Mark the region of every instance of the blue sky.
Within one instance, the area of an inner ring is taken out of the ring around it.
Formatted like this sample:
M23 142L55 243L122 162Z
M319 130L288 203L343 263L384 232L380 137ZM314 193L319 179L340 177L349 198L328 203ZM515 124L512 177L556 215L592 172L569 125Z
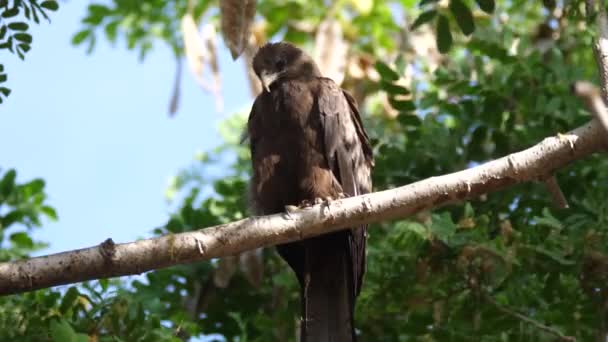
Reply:
M6 52L2 53L2 61L9 76L8 85L13 92L0 107L0 168L17 168L19 182L38 177L45 179L49 203L57 209L60 221L47 223L33 235L52 244L42 254L57 252L96 245L110 236L116 242L126 242L149 235L152 228L165 223L170 210L163 196L169 177L191 163L195 152L209 150L220 142L217 130L218 123L229 114L247 108L251 102L242 61L233 62L222 44L220 60L225 107L222 113L216 112L214 98L199 88L187 70L183 73L180 109L175 118L168 117L167 109L174 78L175 62L168 48L160 42L141 64L135 52L127 51L122 41L113 48L100 38L94 52L88 56L83 49L70 46L71 37L80 27L80 22L88 2L61 2L61 8L51 16L52 22L33 27L33 45L24 62Z

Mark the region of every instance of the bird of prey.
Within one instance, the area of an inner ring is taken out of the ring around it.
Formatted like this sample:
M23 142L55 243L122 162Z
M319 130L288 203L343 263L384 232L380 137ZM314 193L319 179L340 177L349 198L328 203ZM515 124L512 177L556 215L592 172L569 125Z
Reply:
M327 200L371 192L371 170L373 166L373 154L354 99L329 78L324 78L312 58L289 42L267 43L259 49L253 60L253 68L263 87L263 91L256 99L251 110L247 127L252 158L253 174L250 186L250 198L254 212L259 215L275 214L285 211L286 206L299 206L322 199ZM354 305L361 288L365 265L366 226L357 226L346 230L277 246L278 252L294 271L300 284L302 309L301 341L315 342L336 341L352 341L356 339L354 327Z

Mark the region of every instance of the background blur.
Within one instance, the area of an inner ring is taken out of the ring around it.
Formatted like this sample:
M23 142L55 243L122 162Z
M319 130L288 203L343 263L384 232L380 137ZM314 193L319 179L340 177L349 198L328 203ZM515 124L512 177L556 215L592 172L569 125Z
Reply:
M244 71L243 60L233 61L225 47L219 50L225 98L230 99L221 113L217 111L214 97L204 92L187 72L182 79L181 102L178 115L169 117L168 109L175 76L175 60L168 46L159 44L144 62L139 61L136 54L124 49L124 42L112 45L100 39L94 54L88 56L84 50L71 46L71 36L80 29L80 22L87 9L87 2L70 1L61 4L61 9L52 15L52 24L32 25L35 46L24 61L13 55L5 54L5 69L10 70L9 81L13 93L0 108L0 153L3 169L18 169L18 180L23 181L38 177L45 179L50 200L60 216L60 222L45 222L45 229L35 231L36 238L50 243L49 248L36 253L45 254L96 245L111 236L115 242L126 242L149 235L152 229L167 221L168 211L165 190L179 169L190 164L197 152L207 151L220 143L217 123L236 111L248 111L251 99Z

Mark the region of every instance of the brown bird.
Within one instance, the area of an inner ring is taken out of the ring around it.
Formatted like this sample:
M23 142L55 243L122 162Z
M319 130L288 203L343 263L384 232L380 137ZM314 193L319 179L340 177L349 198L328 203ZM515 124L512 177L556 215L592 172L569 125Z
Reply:
M301 205L317 201L371 192L371 170L373 166L373 154L354 99L329 78L323 78L312 58L291 44L280 42L267 44L260 48L253 60L253 69L260 80L264 90L255 100L249 118L247 131L250 141L253 171L250 193L253 209L258 216L283 212L287 206ZM365 265L366 226L358 226L346 230L292 243L277 246L278 252L294 271L300 284L302 312L301 341L315 342L334 341L352 341L356 339L354 327L354 305L361 288Z

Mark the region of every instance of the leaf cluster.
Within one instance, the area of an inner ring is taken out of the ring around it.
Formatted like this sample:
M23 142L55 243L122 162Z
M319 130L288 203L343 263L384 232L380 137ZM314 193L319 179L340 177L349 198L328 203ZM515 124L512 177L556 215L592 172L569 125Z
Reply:
M55 209L46 203L46 195L44 191L45 182L41 179L35 179L25 183L17 183L17 173L13 168L0 174L0 262L25 257L30 253L46 246L47 245L33 241L29 234L32 229L41 226L43 217L53 220L58 219Z
M15 0L11 1L7 0L0 0L0 50L7 50L24 60L26 52L30 51L33 39L29 31L30 27L28 21L40 24L40 16L51 22L47 11L56 11L59 7L57 1L53 0L46 0L39 3L37 0ZM4 66L0 63L0 105L3 101L3 97L8 97L11 91L5 86L1 84L7 81L7 75L3 73Z

